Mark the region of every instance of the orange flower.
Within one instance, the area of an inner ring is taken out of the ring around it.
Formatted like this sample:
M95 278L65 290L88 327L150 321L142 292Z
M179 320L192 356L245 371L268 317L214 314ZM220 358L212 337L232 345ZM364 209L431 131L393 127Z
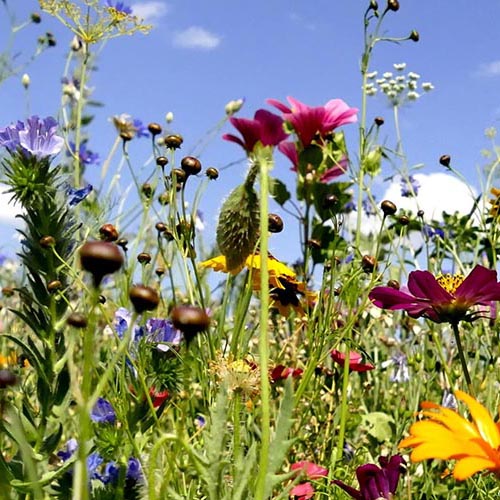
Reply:
M420 405L425 411L420 412L426 419L418 421L411 426L410 435L399 444L399 448L412 447L411 460L417 462L429 459L457 460L453 473L454 478L458 480L464 480L476 473L482 471L489 471L500 475L500 423L495 423L487 409L469 395L461 391L455 391L456 397L468 406L473 421L468 420L449 408L444 407L431 402L424 402Z

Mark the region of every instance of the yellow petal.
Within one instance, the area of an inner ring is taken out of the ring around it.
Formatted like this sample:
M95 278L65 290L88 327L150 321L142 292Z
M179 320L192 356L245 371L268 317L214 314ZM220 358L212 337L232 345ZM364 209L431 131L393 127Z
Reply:
M222 255L208 260L204 261L199 264L202 267L207 268L211 268L219 272L228 272L226 264L226 258ZM231 270L230 274L235 275L240 272L243 266L238 267L238 268Z
M488 458L471 456L468 456L461 459L456 463L453 473L454 478L458 480L464 480L468 478L477 472L480 472L486 470L498 470L498 464L496 464Z

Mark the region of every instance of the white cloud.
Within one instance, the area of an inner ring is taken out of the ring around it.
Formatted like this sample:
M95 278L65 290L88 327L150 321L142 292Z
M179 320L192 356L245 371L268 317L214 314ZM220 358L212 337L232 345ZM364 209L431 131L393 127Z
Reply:
M420 185L417 197L402 197L401 192L400 178L396 178L388 187L380 200L390 200L400 209L410 211L415 215L420 210L424 211L423 219L428 222L432 220L443 221L442 212L450 214L457 212L462 215L469 214L474 204L476 193L468 185L451 175L444 173L434 173L430 174L416 174L412 176ZM374 233L380 229L381 218L382 214L379 209L379 216L367 216L363 212L361 232L365 234ZM352 230L356 224L357 212L351 212L346 218L346 226Z
M0 224L3 224L15 226L15 225L20 226L20 220L18 217L16 220L16 215L20 214L23 211L21 206L17 204L10 202L12 194L4 192L7 190L8 186L4 184L0 184Z
M215 49L221 43L221 37L215 34L210 32L203 28L198 26L192 26L184 30L176 33L175 33L173 41L175 46L183 48L209 50Z
M489 77L500 76L500 60L496 60L488 63L481 63L476 73L478 76Z
M170 8L165 2L159 1L147 1L140 3L134 3L131 7L133 15L141 19L147 23L152 23L156 22L165 15L169 12Z

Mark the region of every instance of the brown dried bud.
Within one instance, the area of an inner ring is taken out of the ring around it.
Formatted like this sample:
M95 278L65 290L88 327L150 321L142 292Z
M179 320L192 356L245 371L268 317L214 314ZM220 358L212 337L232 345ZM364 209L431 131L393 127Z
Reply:
M172 170L171 174L172 180L175 176L177 184L181 184L184 183L187 177L187 175L185 171L181 169L175 168L173 169Z
M141 187L142 194L148 199L149 199L152 197L153 193L153 188L150 183L144 183Z
M156 164L162 167L162 168L168 164L168 159L164 156L160 156L156 158Z
M185 172L187 176L192 175L197 175L201 171L202 167L201 162L197 158L190 156L186 156L181 161L181 169Z
M93 282L95 287L99 286L104 276L115 272L119 270L123 264L124 259L122 254L116 245L110 242L98 241L88 241L80 249L80 260L83 269L91 273L93 277Z
M0 370L0 389L4 389L17 383L17 379L16 375L12 372L8 370Z
M398 11L400 6L399 1L397 0L388 0L387 5L387 10L396 11Z
M278 215L271 212L268 216L268 230L272 233L278 233L282 231L284 226L282 218Z
M374 256L366 255L362 257L361 265L364 272L369 273L373 272L376 268L377 266L377 262Z
M99 230L99 234L102 240L109 242L112 242L118 240L119 234L115 226L109 223L102 225Z
M148 129L152 136L155 136L161 133L162 132L162 128L161 125L155 122L153 122L148 124Z
M156 275L159 277L163 276L165 273L165 268L163 267L157 267L155 271Z
M393 202L388 200L384 200L381 204L381 208L385 216L393 215L396 213L397 209L396 205Z
M451 157L448 155L442 155L439 160L439 162L442 166L449 167L451 161Z
M321 243L319 240L315 239L309 239L307 242L308 247L312 249L321 249Z
M388 287L398 290L400 289L400 283L396 280L389 280L387 284Z
M164 206L168 204L170 200L170 196L168 192L164 192L159 195L158 200L159 203Z
M122 238L118 240L116 244L122 248L125 252L129 249L127 248L128 242L128 241L126 238Z
M15 291L12 287L9 287L7 286L2 288L2 295L6 297L10 297L14 295Z
M164 222L157 222L155 225L155 227L158 232L158 233L162 233L166 231L167 227Z
M183 142L183 137L177 134L172 134L164 137L164 142L165 146L169 149L179 149Z
M216 168L212 167L210 167L206 169L205 173L207 177L211 180L216 180L219 176L219 172Z
M171 312L171 319L174 326L176 328L182 332L188 344L193 339L196 334L208 329L210 323L210 319L204 309L195 306L187 305L181 305L173 308Z
M134 307L135 311L139 314L145 311L150 311L156 309L160 301L158 293L152 288L148 286L142 285L136 285L130 288L129 297Z
M133 132L129 131L122 131L120 134L120 138L125 142L127 142L133 139L135 135Z
M412 30L409 36L409 39L415 42L418 42L420 38L418 31L414 30Z
M137 261L142 264L146 264L150 263L152 258L150 254L145 252L143 252L137 255Z
M49 236L42 236L44 237L40 238L39 243L42 248L51 248L55 246L56 242L54 237L47 235Z
M167 229L163 234L166 240L169 241L169 242L174 240L175 238L174 234L169 230Z
M380 116L378 116L374 118L374 121L377 126L382 126L385 122L384 118Z
M51 280L47 285L47 290L51 293L56 291L62 288L62 284L61 281L57 280Z
M85 328L87 325L87 319L85 315L81 313L75 312L73 312L68 316L66 320L67 324L73 327L78 328Z
M410 218L405 215L403 215L398 218L398 222L403 226L407 226L410 222Z
M418 209L417 216L421 218L424 216L424 212L421 208L419 211Z

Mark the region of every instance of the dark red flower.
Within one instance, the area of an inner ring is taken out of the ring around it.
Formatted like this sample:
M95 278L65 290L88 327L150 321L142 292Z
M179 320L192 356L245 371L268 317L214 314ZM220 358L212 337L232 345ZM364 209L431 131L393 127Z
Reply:
M476 305L490 306L492 301L500 301L500 285L497 281L497 272L477 264L468 276L447 274L435 276L427 271L414 271L410 273L407 287L403 287L399 290L385 286L376 287L370 292L369 297L376 306L384 309L395 310L404 309L413 317L425 317L437 323L446 322L456 324L461 320L471 321L480 316L480 311L468 311Z
M354 351L349 351L349 370L359 372L363 372L371 370L375 368L375 366L369 363L361 363L362 355ZM332 360L338 364L343 367L345 363L346 354L334 349L330 353Z
M159 391L157 392L155 388L153 387L149 389L149 394L151 398L153 405L154 408L157 408L161 406L166 400L169 396L169 392L167 390Z
M259 142L264 146L275 146L288 137L283 127L283 119L275 114L263 109L260 109L255 112L254 119L239 118L231 117L230 121L235 128L240 132L242 138L231 134L224 134L223 139L236 143L243 147L247 153L251 153Z
M396 491L400 475L405 472L405 461L401 455L396 455L390 458L384 457L379 458L380 467L374 464L366 464L361 466L356 469L356 474L360 487L359 491L339 480L335 480L332 482L340 487L356 500L392 500Z
M286 367L283 365L277 365L271 370L270 375L271 381L275 382L279 380L283 380L289 377L296 378L301 377L303 370L299 368Z

